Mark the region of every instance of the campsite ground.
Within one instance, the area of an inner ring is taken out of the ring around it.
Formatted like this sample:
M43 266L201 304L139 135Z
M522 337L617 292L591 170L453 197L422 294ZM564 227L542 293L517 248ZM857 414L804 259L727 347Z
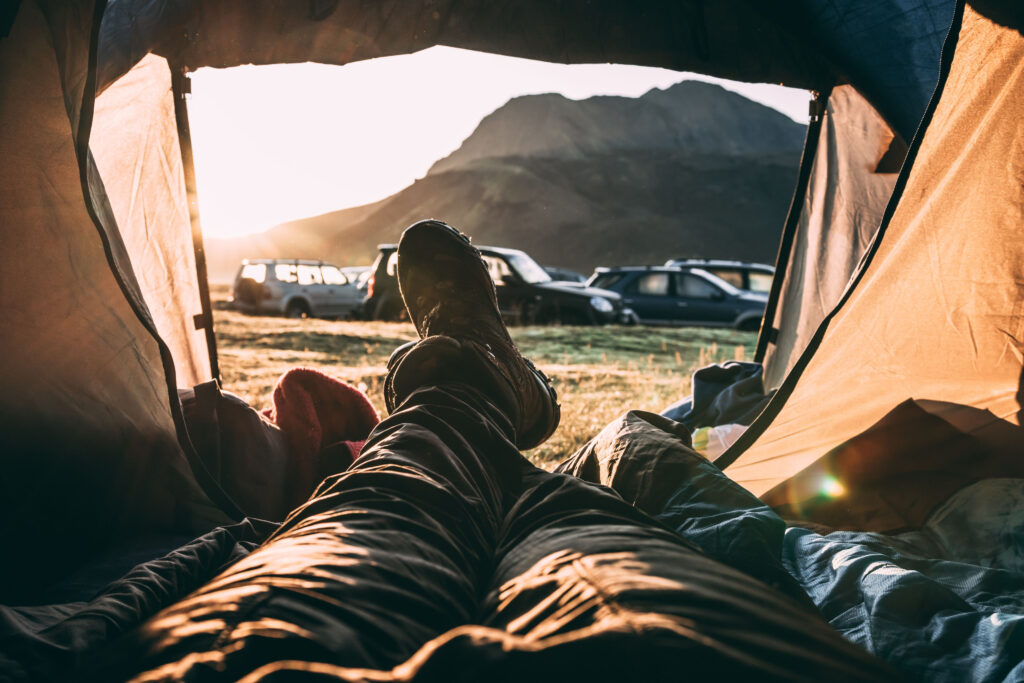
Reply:
M609 421L631 407L657 411L690 392L690 376L694 369L710 363L749 357L757 337L752 333L692 328L530 326L511 329L513 337L524 353L552 378L562 403L562 424L550 440L527 455L538 464L550 466L566 457L598 432ZM270 406L272 386L285 370L299 366L312 367L363 388L380 412L384 413L382 386L387 358L396 346L416 336L410 324L397 323L303 320L250 316L220 309L215 316L221 372L225 387L261 409Z

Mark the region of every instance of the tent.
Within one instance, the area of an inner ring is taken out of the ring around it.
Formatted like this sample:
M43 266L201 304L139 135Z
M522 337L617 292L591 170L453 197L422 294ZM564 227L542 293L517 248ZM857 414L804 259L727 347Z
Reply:
M791 501L814 495L789 485L850 439L871 429L908 398L1004 453L1018 446L1024 362L1024 269L1015 238L1024 210L1021 114L1024 109L1024 24L1018 4L991 0L866 0L841 6L828 0L728 0L519 2L434 0L422 3L321 0L20 0L0 9L0 227L0 308L5 312L0 365L3 477L0 481L0 542L9 549L0 583L3 601L45 600L45 588L80 566L94 549L147 534L194 535L244 516L218 483L214 465L200 457L186 428L177 391L218 376L184 97L188 94L187 72L203 67L309 61L337 64L445 45L565 63L614 62L666 67L755 82L779 83L812 91L811 120L799 179L779 252L779 272L757 348L768 388L778 389L766 410L716 464L754 493ZM1015 463L1003 458L991 472L1013 475ZM901 473L923 463L928 453L902 463Z
M792 334L762 348L768 382L779 389L764 412L718 464L756 495L774 494L800 499L814 494L779 485L843 443L881 423L902 401L911 400L982 442L986 454L973 463L977 476L1020 476L1016 454L1024 443L1021 425L1022 406L1021 265L1016 234L1020 226L1024 192L1021 182L1020 124L1024 98L1021 80L1021 12L976 2L958 11L943 50L939 82L872 239L853 232L816 264L818 274L833 255L852 267L849 282L819 282L815 288L806 255L796 249L802 239L831 241L839 220L815 231L806 203L815 201L809 193L795 235L774 321ZM785 324L789 297L811 299L819 325ZM853 206L826 192L822 208L844 216L881 207ZM885 189L865 183L863 196L882 197ZM864 163L850 157L834 163Z

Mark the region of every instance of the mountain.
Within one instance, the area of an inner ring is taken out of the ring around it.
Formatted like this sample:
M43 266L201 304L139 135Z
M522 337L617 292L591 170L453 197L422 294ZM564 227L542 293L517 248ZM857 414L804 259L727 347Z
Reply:
M517 97L486 117L456 151L435 163L424 177L392 196L375 203L287 223L255 237L207 241L211 280L231 280L241 256L320 258L342 264L370 262L378 243L396 240L404 226L425 217L442 218L471 235L476 243L524 249L541 262L589 272L594 266L660 263L672 257L697 256L773 261L795 180L805 128L778 112L715 85L687 80L665 90L655 89L638 98L596 97L577 102L554 94Z
M803 140L803 127L780 113L715 85L696 81L685 81L665 90L653 89L640 98L601 96L575 102L555 93L515 98L482 120L478 127L460 148L431 167L430 173L458 169L476 160L500 157L537 157L569 159L584 159L591 156L628 151L658 150L707 155L755 156L800 150Z

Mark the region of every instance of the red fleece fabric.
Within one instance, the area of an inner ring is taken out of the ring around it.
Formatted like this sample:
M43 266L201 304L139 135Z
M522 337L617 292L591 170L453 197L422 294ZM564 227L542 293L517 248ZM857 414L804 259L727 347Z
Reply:
M315 475L317 468L316 457L326 447L343 441L353 460L357 457L368 435L380 420L377 412L365 394L357 388L309 368L294 368L285 373L278 381L273 393L273 407L262 412L283 431L288 441L297 483L301 486Z

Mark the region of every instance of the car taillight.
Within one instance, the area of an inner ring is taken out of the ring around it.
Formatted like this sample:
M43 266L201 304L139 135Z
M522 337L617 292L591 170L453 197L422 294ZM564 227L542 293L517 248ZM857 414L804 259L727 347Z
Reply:
M367 281L367 297L373 297L374 292L375 280L375 274L372 274Z

